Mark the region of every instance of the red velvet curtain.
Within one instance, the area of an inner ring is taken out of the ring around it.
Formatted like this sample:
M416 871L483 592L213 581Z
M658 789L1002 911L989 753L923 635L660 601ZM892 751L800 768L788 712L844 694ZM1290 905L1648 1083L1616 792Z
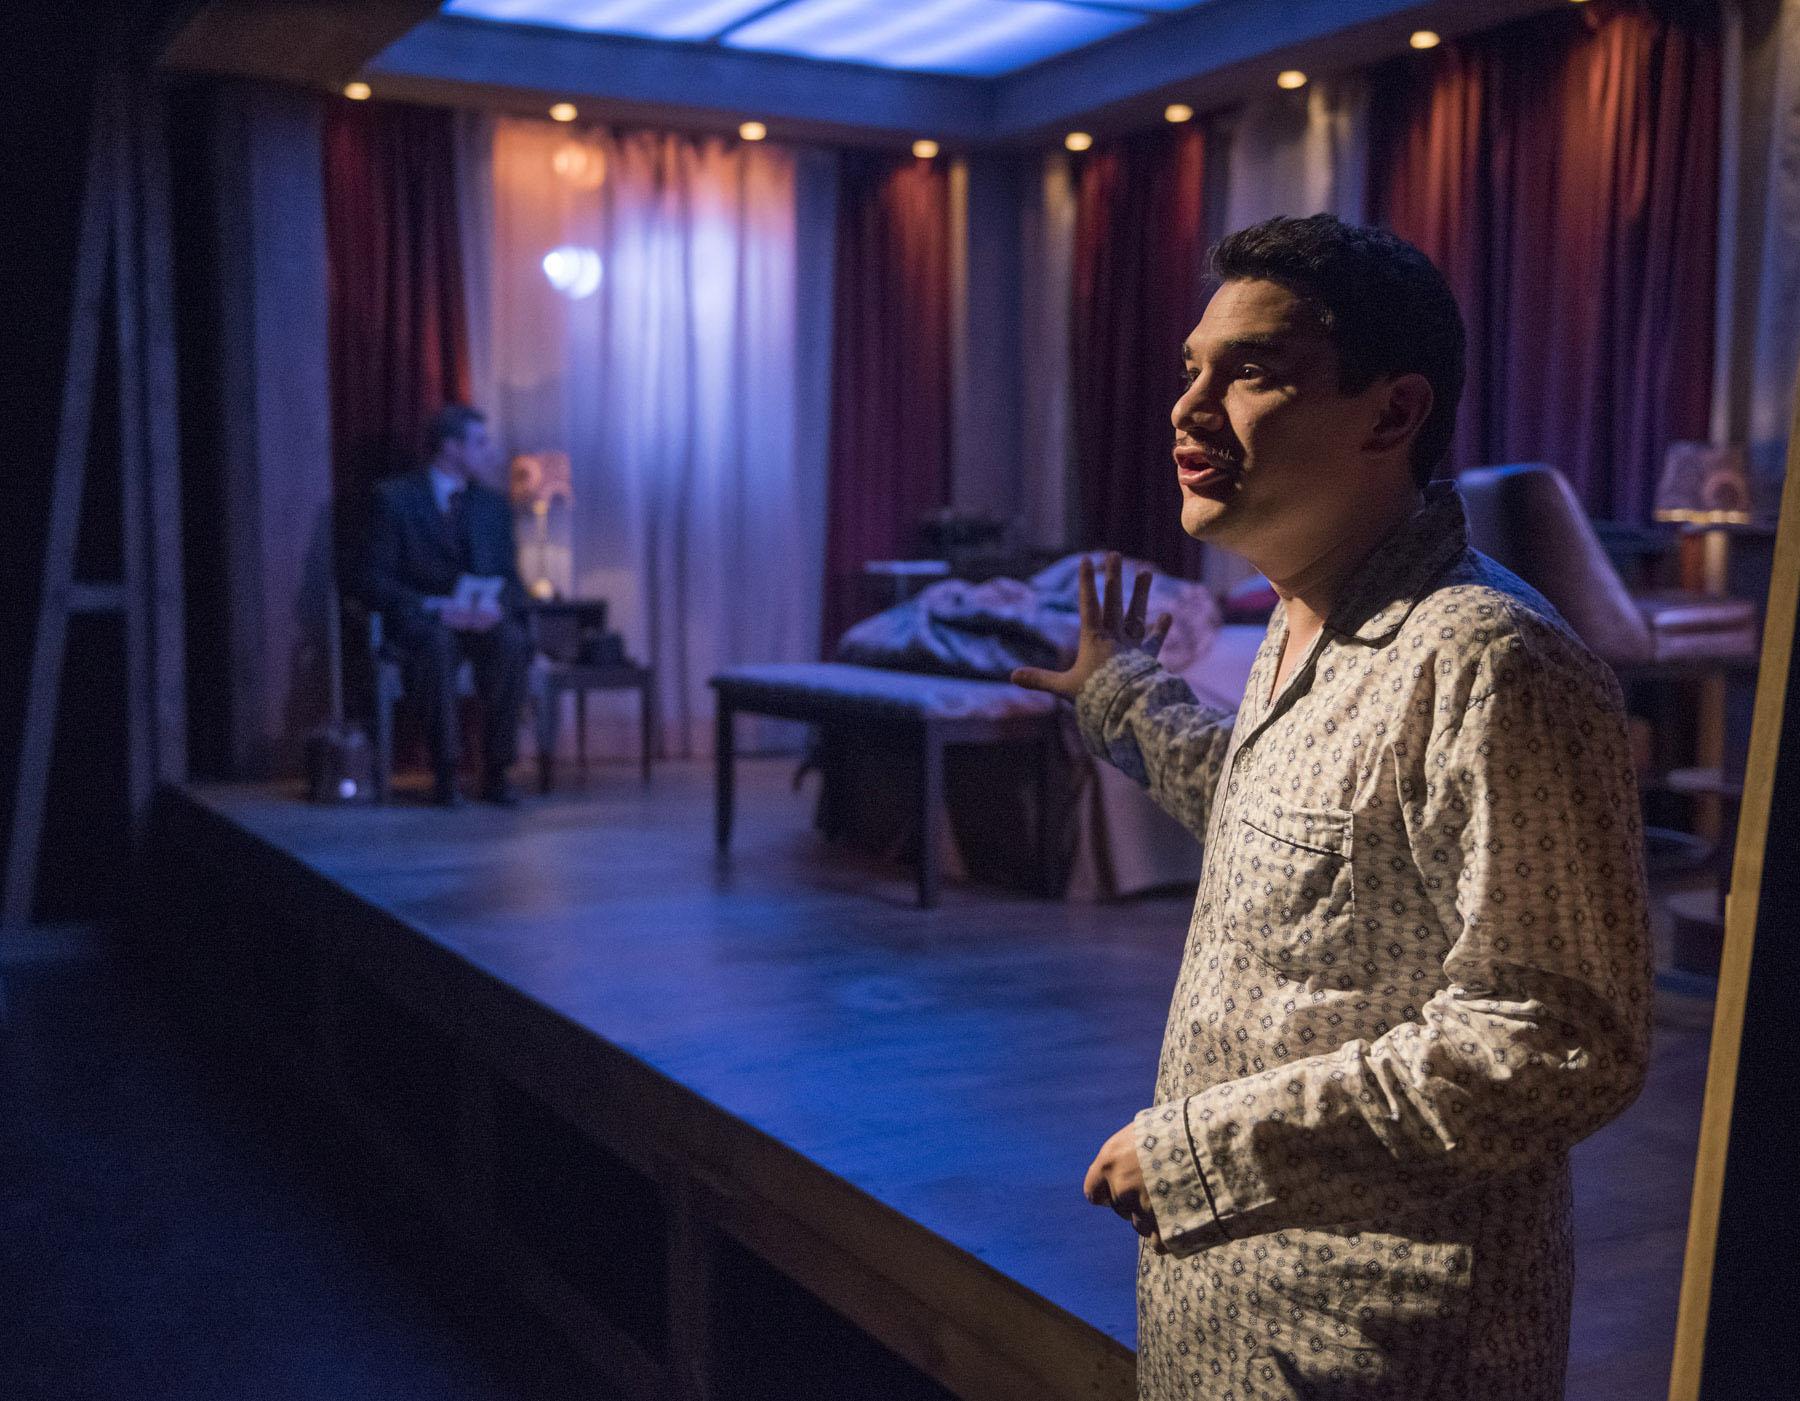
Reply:
M341 502L354 503L377 479L418 463L424 421L443 404L466 400L469 390L466 317L459 242L453 114L446 110L364 101L335 100L327 111L324 143L325 203L329 268L330 360L335 485Z
M1453 468L1522 460L1547 460L1567 474L1590 513L1609 519L1646 520L1664 447L1674 439L1706 437L1710 402L1721 76L1719 45L1708 31L1662 18L1640 5L1615 3L1534 17L1376 70L1371 101L1371 200L1373 216L1418 245L1442 267L1457 293L1470 329L1468 380L1452 456Z
M1203 137L1196 127L1134 135L1079 157L1071 347L1074 449L1076 453L1081 540L1084 546L1117 549L1182 577L1198 578L1201 549L1179 527L1180 495L1171 458L1170 410L1181 389L1181 346L1204 310Z
M823 637L826 655L863 610L862 567L870 560L910 556L920 521L949 500L951 455L950 294L951 259L949 178L941 163L848 151L842 158L839 187Z

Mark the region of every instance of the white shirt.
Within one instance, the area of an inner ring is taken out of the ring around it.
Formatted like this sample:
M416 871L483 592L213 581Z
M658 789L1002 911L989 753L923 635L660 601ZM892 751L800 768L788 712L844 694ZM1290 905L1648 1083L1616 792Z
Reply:
M446 472L434 465L428 469L435 501L440 513L448 513L452 496L467 485L462 478Z

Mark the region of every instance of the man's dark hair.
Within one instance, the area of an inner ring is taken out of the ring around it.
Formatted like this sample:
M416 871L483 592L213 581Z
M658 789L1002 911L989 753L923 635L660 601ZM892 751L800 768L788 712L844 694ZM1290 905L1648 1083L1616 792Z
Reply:
M1315 308L1339 358L1341 392L1358 394L1381 377L1415 372L1425 377L1433 391L1433 406L1412 445L1411 464L1416 483L1427 483L1450 447L1465 374L1465 330L1457 303L1441 271L1417 248L1384 229L1351 225L1327 213L1303 218L1278 216L1228 235L1211 252L1212 273L1221 281L1260 279L1280 284Z
M427 422L424 437L426 461L434 460L446 441L463 439L472 423L485 422L486 416L480 410L465 404L450 404L439 409Z

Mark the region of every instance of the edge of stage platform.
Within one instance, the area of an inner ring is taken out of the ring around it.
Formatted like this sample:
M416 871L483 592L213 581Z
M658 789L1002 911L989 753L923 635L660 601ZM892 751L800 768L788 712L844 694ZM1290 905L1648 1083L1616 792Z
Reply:
M148 835L136 939L170 984L212 1024L214 1045L313 1096L365 1143L385 1176L423 1200L448 1230L558 1327L599 1372L630 1396L706 1401L785 1395L1102 1401L1135 1396L1135 1357L1124 1345L782 1143L458 955L424 930L356 895L190 789L161 792Z

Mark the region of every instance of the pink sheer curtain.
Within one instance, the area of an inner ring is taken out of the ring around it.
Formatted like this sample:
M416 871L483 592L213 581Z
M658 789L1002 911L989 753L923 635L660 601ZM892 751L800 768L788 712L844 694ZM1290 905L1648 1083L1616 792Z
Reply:
M802 188L820 175L805 156L778 145L502 119L493 146L492 355L498 428L509 451L567 453L572 491L568 585L575 596L606 599L632 653L657 669L666 744L676 754L706 751L713 709L707 678L735 661L810 660L816 655L825 491L823 418L829 284L813 270L831 263L802 214L819 203ZM622 754L636 742L623 706L602 742Z

